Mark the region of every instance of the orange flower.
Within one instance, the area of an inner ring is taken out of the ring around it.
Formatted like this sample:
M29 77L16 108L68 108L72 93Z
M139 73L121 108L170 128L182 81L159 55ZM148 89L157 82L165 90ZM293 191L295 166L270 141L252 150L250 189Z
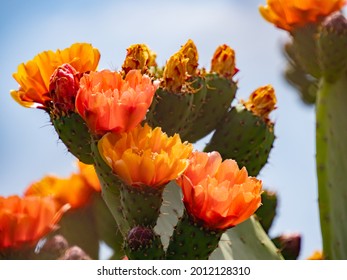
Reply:
M49 93L49 89L50 77L57 68L63 64L68 63L80 73L96 70L100 57L100 52L89 44L83 43L75 43L68 48L54 52L52 51L45 51L35 56L33 60L23 63L18 66L17 72L13 74L14 79L19 83L19 90L11 90L12 97L20 104L26 107L37 107L46 108L51 99Z
M133 70L129 71L124 80L119 73L106 70L98 72L93 72L81 78L80 83L80 87L76 99L76 108L78 112L87 123L92 132L98 134L103 134L110 131L117 132L123 132L131 130L139 124L144 118L148 109L151 104L157 86L153 84L149 77L141 74L140 70Z
M25 196L32 195L40 196L44 197L51 196L57 201L59 205L70 204L72 208L77 208L82 207L88 204L92 195L96 192L100 192L100 186L93 166L89 166L81 163L79 163L80 173L73 173L70 177L66 178L60 178L53 176L47 176L43 177L40 181L35 182L29 186L25 192Z
M346 0L303 0L299 1L295 0L267 0L267 5L259 8L261 15L268 21L280 28L289 31L291 31L297 27L303 26L309 23L313 23L321 21L325 17L342 8L346 4Z
M123 133L119 134L109 133L103 136L98 144L98 148L102 157L105 161L112 169L126 184L134 186L139 186L143 185L155 187L159 187L166 184L171 180L175 179L182 174L188 165L188 158L192 150L192 145L186 142L182 143L178 133L169 138L159 127L152 130L146 123L144 127L139 126L127 133Z
M261 204L262 181L249 176L244 166L240 171L237 164L234 160L226 160L222 162L222 158L218 152L207 153L199 152L194 152L191 156L189 166L181 177L176 181L181 187L184 195L183 200L184 204L189 215L204 225L204 227L215 230L225 230L234 226L248 219L257 209Z
M69 205L58 207L54 200L49 197L41 197L29 196L22 198L15 196L4 197L0 196L0 250L13 249L19 249L25 247L34 247L40 239L50 232L54 230L56 225L59 221L65 211L69 210Z

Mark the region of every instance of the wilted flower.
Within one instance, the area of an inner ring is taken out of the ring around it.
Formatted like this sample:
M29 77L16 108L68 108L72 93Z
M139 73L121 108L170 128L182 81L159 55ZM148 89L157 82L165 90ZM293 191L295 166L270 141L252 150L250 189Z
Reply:
M178 133L169 138L159 127L153 129L146 124L143 126L139 126L127 133L116 134L112 133L108 133L102 137L98 144L98 148L102 157L105 161L112 169L126 184L134 186L139 186L143 185L155 187L159 187L165 184L181 175L188 165L188 158L192 150L192 145L186 142L182 143Z
M244 101L242 102L244 106L245 106L247 110L252 111L252 113L260 117L265 121L268 122L269 120L269 115L276 107L277 100L276 97L274 88L270 85L266 85L261 87L260 87L253 92L250 96L248 100L249 101Z
M217 48L212 58L211 65L211 72L215 72L224 77L230 79L238 72L238 70L235 66L235 54L234 50L227 45L223 44Z
M127 50L127 54L124 62L122 66L122 69L127 73L131 70L137 69L141 70L142 73L146 73L149 67L156 66L157 66L156 61L156 54L148 48L148 46L144 44L134 44L136 45L131 45Z
M14 79L19 83L19 90L11 90L12 97L20 104L26 107L37 107L47 109L51 100L49 92L50 77L58 67L66 63L70 64L77 71L81 73L96 70L100 57L100 52L89 44L83 43L75 43L68 48L54 52L52 51L45 51L35 56L34 59L19 65L16 73L13 74Z
M141 74L140 70L130 70L124 80L119 73L106 70L98 72L92 72L82 77L80 81L80 87L76 99L76 108L78 112L86 122L93 133L98 134L103 134L110 131L118 133L128 131L134 128L144 119L148 109L151 104L153 97L157 87L148 76Z
M222 158L218 152L207 153L199 152L194 152L191 156L189 166L177 182L181 186L183 193L183 200L187 213L206 228L214 230L224 230L233 227L249 218L257 209L261 204L262 181L249 176L244 166L240 171L236 162L229 159L222 162Z

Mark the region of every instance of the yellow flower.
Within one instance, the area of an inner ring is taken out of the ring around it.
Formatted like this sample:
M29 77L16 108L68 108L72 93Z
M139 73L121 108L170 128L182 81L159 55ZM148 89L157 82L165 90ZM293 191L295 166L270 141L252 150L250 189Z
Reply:
M26 107L37 107L46 109L51 99L49 92L50 77L57 68L63 64L68 63L80 73L96 70L101 55L97 49L86 43L75 43L68 48L54 52L50 50L49 51L45 51L35 56L34 59L19 65L16 73L13 74L14 79L19 83L19 90L12 90L11 93L12 97L20 104Z
M297 27L300 27L310 23L320 22L323 18L339 10L345 5L346 1L344 0L273 0L267 0L267 6L260 6L259 10L262 16L268 21L272 23L279 28L289 31L291 31Z
M311 256L306 259L308 260L324 260L324 256L322 252L323 251L314 251L312 255Z
M271 85L267 85L260 87L253 92L250 96L248 101L242 101L243 105L245 106L247 110L251 111L256 115L262 118L263 118L264 121L268 122L269 120L269 115L276 107L276 103L277 101L274 89Z
M104 160L112 169L126 184L134 186L140 186L144 185L154 187L159 187L180 176L188 166L188 158L192 151L192 145L186 142L182 143L178 133L169 138L159 127L153 129L146 124L143 126L139 126L127 133L123 133L117 134L113 133L109 133L103 136L98 144L99 151Z

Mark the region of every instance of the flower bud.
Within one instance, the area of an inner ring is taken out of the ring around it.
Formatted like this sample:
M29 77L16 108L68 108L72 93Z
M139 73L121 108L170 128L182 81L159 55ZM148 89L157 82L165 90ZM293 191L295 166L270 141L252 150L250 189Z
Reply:
M64 115L75 110L75 100L79 86L79 82L78 73L70 64L63 64L56 69L53 73L50 79L49 91L52 99L54 108L56 109L53 111L59 115Z

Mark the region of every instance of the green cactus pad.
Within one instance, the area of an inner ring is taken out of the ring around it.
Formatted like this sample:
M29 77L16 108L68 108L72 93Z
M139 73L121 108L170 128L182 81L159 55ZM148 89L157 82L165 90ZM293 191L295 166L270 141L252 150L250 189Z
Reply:
M206 91L202 78L194 77L190 83L191 91L193 92L183 93L173 93L161 88L157 90L153 101L146 118L146 122L152 127L161 127L164 132L171 136L178 132L181 136L184 140L183 134L184 136L190 128L193 120L198 115L197 112L204 102Z
M93 156L95 170L97 174L101 184L102 196L111 213L114 218L123 237L126 235L129 229L129 224L124 218L123 214L123 210L121 206L121 202L120 189L122 183L119 178L115 175L110 167L105 163L100 154L97 145L97 140L94 140L91 145L92 152Z
M58 133L59 137L66 146L68 150L82 162L86 164L93 164L93 159L91 151L91 137L87 126L81 116L76 113L70 113L70 114L56 118L51 115L51 120L57 133Z
M204 150L206 152L218 151L221 155L223 159L235 159L240 167L245 166L250 176L257 176L260 171L267 161L275 138L274 133L274 126L265 122L262 118L256 116L250 111L246 110L243 105L239 104L228 112L223 122L219 124L210 141L207 145Z
M316 113L316 159L318 179L318 189L320 216L320 220L323 243L323 254L326 259L347 259L347 182L346 178L347 170L347 120L346 116L347 92L347 79L346 75L333 83L328 82L323 79L317 96Z
M217 74L207 74L205 78L206 88L206 97L204 102L198 111L198 115L194 118L192 118L193 122L192 128L189 132L184 139L192 143L193 143L206 136L215 129L216 125L220 123L223 119L226 113L230 107L231 103L234 98L236 93L237 87L236 83Z
M94 217L95 223L95 227L98 233L99 240L101 240L111 248L113 249L113 259L122 259L125 254L123 247L124 239L119 229L117 224L105 202L100 193L94 195L92 203Z
M153 227L155 226L158 217L160 213L160 209L162 202L162 195L164 188L164 186L158 188L154 188L149 186L129 186L121 183L120 193L121 197L121 206L123 210L124 217L128 222L131 227L138 225Z
M124 244L126 254L129 259L134 260L157 260L164 259L164 255L165 255L160 237L157 233L154 232L153 228L138 226L136 226L130 230L125 241L125 246Z
M293 38L293 50L295 54L297 61L300 62L300 66L305 70L305 72L311 75L316 78L319 78L321 75L320 67L318 57L318 52L316 40L318 33L319 26L313 22L312 24L308 24L302 27L295 28L291 34Z
M207 260L212 252L217 248L220 238L223 232L221 231L212 231L204 228L193 221L191 217L185 212L178 222L177 226L175 228L166 252L166 259L185 260L189 260L198 259L202 260L206 259Z
M256 212L256 216L266 232L268 233L271 226L276 215L276 213L278 201L276 193L265 190L264 190L261 196L262 206L258 208Z

